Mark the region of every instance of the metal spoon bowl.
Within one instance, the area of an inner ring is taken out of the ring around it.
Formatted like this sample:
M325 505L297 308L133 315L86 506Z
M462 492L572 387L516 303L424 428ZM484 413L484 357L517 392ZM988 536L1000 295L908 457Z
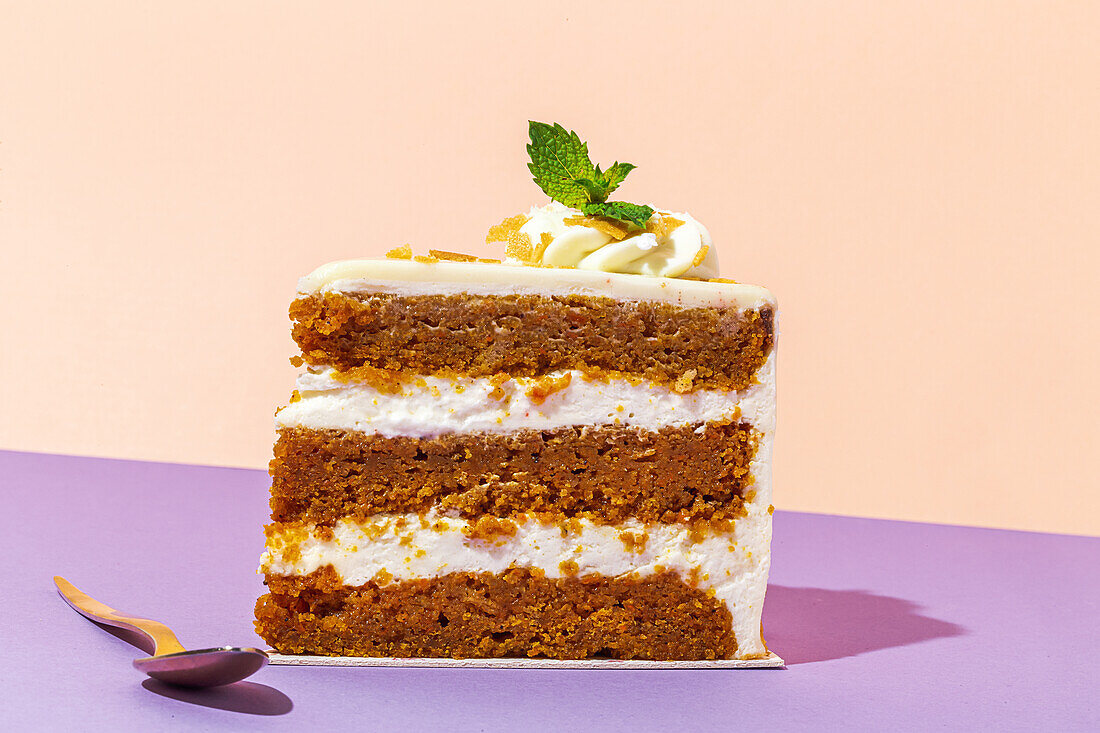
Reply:
M133 666L153 678L169 684L190 687L210 687L230 684L248 677L266 665L269 661L265 651L244 647L221 647L186 651L167 626L159 622L123 614L90 597L60 576L55 576L54 581L62 598L78 613L96 622L141 633L154 643L154 655L133 660Z

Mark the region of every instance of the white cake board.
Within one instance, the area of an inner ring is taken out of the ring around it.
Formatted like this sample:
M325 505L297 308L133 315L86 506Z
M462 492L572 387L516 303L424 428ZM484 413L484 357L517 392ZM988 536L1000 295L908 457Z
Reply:
M547 669L733 669L784 668L784 660L773 653L761 659L741 660L682 660L666 661L602 659L570 660L520 658L466 659L434 658L346 657L303 655L285 655L269 650L270 663L274 665L351 667L490 668Z

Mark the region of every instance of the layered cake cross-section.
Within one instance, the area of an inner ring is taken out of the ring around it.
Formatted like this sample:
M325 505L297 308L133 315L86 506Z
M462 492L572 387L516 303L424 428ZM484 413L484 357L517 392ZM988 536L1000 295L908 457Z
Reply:
M503 264L439 251L418 259L399 251L387 259L334 262L303 278L290 311L303 369L290 403L278 411L267 544L261 567L269 591L257 604L257 630L280 653L345 656L614 658L663 660L752 659L767 655L760 628L770 560L772 442L775 417L774 299L763 288L718 280L708 231L688 215L654 211L644 226L628 227L554 203L506 221L490 237L506 242L509 259Z

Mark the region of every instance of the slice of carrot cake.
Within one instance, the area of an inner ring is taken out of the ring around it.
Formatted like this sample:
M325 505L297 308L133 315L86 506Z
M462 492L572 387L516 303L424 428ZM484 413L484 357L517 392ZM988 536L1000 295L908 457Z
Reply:
M270 592L257 603L257 630L282 653L368 656L744 659L767 655L759 625L770 563L771 505L770 460L775 416L774 299L763 288L716 280L716 262L707 229L684 213L599 209L568 200L534 209L493 228L489 238L505 242L508 261L496 264L441 252L419 259L402 250L385 259L332 262L302 279L290 312L304 367L289 405L279 409L271 494L272 518L261 568ZM532 145L546 130L532 126Z

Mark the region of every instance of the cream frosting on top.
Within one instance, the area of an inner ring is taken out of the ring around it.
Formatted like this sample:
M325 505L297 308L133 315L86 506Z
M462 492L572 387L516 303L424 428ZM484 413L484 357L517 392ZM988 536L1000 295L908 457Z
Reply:
M643 229L608 219L585 216L579 211L555 202L531 209L527 215L516 215L491 228L487 241L504 243L507 260L474 261L476 257L431 251L441 257L414 257L407 245L382 259L359 259L330 262L299 280L299 293L374 293L406 296L427 295L487 295L596 296L631 301L662 301L679 306L752 309L775 305L775 299L765 288L717 278L717 259L708 230L688 213L657 211Z
M620 226L615 222L586 217L579 211L554 201L544 207L532 207L519 231L530 240L532 247L530 264L606 272L675 278L681 277L714 278L718 276L718 265L711 238L706 228L689 214L657 210L644 230Z
M650 277L585 270L447 261L427 263L403 259L360 259L331 262L299 280L299 293L375 293L407 296L465 294L480 295L581 295L614 298L633 301L663 301L683 307L754 308L776 304L773 295L763 287L731 282L715 282L678 278Z

